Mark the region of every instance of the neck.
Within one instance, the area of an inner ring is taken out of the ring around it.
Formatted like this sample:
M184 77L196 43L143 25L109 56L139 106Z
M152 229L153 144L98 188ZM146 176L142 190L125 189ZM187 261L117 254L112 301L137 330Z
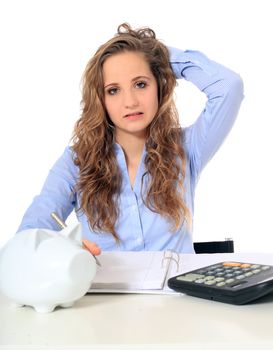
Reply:
M132 163L139 162L140 159L142 154L146 139L145 135L139 136L141 135L135 135L129 134L131 135L116 135L116 139L117 143L121 146L125 154L127 165Z

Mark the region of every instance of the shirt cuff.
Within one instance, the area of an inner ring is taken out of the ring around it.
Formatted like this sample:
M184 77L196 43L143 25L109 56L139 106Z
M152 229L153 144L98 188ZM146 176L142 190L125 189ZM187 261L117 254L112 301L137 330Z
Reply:
M199 51L189 50L184 51L173 47L168 47L170 56L170 62L173 70L177 79L183 78L187 78L185 72L188 69L193 67L201 69L206 74L211 76L217 73L217 69L205 55Z

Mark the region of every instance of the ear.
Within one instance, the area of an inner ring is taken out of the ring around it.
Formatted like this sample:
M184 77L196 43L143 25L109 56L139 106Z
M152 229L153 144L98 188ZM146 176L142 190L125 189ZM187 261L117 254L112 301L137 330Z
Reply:
M82 232L81 223L76 223L74 224L69 226L60 231L59 234L60 234L65 237L69 238L76 241L81 244L82 242Z
M45 231L41 229L37 229L34 231L36 231L34 235L33 246L34 250L38 250L37 249L42 242L53 237Z

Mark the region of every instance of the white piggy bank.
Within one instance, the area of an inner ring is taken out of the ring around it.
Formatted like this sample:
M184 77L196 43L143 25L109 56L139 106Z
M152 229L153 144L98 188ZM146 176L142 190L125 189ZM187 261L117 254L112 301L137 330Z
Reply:
M66 228L58 232L45 229L30 229L19 232L5 244L0 253L0 290L15 303L19 306L22 305L28 305L34 307L37 312L50 312L54 310L56 306L69 307L73 305L75 301L82 297L89 289L96 272L96 263L94 257L88 252L82 248L81 241L81 228L80 223Z

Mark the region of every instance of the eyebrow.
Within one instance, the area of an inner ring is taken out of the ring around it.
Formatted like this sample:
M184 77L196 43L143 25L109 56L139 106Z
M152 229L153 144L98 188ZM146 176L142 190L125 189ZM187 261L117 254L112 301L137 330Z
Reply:
M131 81L134 82L140 79L152 80L151 79L151 78L147 76L141 75L143 76L138 76L132 79ZM113 82L111 83L110 83L104 86L104 90L105 89L110 86L120 85L117 83Z

